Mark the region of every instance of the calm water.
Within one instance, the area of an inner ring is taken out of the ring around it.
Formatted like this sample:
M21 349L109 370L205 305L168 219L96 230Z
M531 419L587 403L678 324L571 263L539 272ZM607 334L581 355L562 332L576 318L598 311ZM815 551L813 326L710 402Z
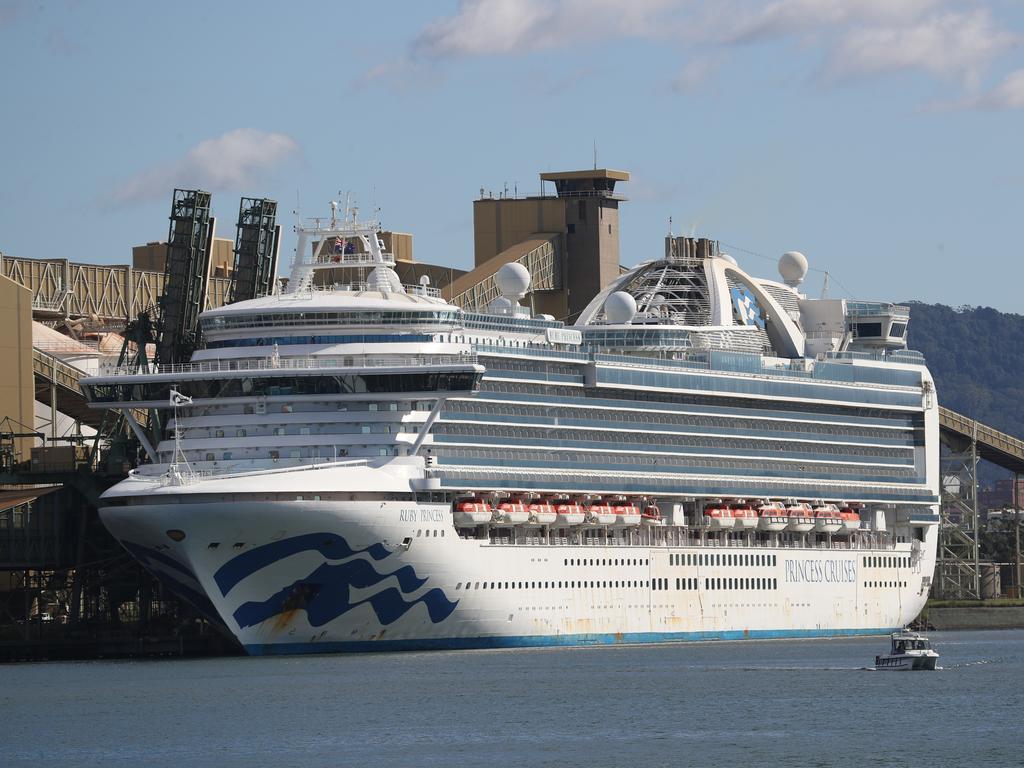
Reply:
M670 646L426 653L182 661L52 663L0 666L0 765L5 766L493 766L900 766L1024 766L1024 631L932 633L943 669L933 673L885 673L864 670L887 645L887 639L689 644Z

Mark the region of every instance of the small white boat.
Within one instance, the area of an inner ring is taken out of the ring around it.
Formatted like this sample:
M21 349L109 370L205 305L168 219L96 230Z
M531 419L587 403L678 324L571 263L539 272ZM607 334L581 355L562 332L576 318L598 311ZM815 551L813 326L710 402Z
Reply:
M905 671L934 670L939 656L937 652L931 648L928 638L918 633L907 630L903 630L891 634L891 653L875 656L875 669L880 670Z
M772 501L763 504L758 507L758 528L763 531L779 532L783 531L787 528L789 520L789 515L784 504L780 501Z

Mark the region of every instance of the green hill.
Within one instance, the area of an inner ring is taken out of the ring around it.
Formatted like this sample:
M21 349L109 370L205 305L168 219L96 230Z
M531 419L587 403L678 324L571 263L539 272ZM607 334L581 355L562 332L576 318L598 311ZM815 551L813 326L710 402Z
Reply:
M908 333L908 347L924 354L935 381L940 403L946 407L1018 437L1024 437L1024 316L1003 313L988 307L953 307L906 301L912 309Z

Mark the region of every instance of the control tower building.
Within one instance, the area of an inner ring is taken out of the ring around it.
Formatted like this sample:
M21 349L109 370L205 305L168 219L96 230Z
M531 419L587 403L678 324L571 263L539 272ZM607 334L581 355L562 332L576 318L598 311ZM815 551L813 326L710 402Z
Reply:
M556 194L520 197L503 194L496 197L481 189L480 199L474 201L474 231L475 269L463 279L467 286L454 285L451 294L456 297L462 288L478 282L511 260L526 263L534 274L532 301L535 310L572 322L598 292L620 274L619 229L619 203L627 199L615 191L616 183L629 181L629 172L607 169L540 173L542 184L552 182Z

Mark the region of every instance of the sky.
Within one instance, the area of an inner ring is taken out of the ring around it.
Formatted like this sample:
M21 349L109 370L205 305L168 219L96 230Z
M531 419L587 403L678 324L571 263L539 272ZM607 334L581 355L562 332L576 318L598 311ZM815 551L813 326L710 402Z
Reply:
M778 255L793 248L806 254L812 268L802 289L818 297L828 272L828 297L984 306L1024 315L1024 151L1024 2L1014 0L460 0L309 3L107 2L0 0L0 251L8 255L113 264L131 263L131 246L166 238L173 187L211 190L219 236L233 238L240 196L276 198L286 233L281 261L291 261L294 218L327 215L330 201L351 195L364 217L378 214L384 228L413 233L416 260L467 268L472 265L472 201L485 191L537 194L540 172L585 169L597 166L630 171L620 210L622 263L630 265L661 256L667 231L716 238L751 274L775 278Z

